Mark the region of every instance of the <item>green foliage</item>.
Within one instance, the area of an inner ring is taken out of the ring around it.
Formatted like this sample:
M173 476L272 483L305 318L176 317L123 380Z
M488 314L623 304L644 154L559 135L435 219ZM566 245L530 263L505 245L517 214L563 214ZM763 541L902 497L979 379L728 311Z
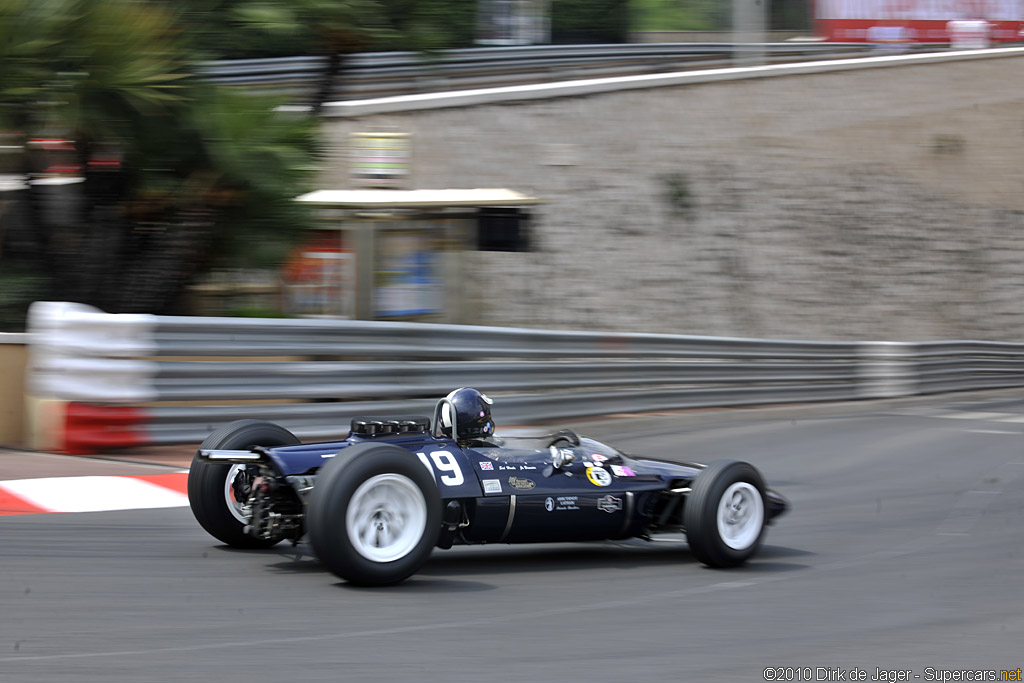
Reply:
M813 13L811 0L774 0L769 7L769 29L784 31L810 31L813 27Z
M394 26L389 23L384 3L373 0L149 0L177 9L188 27L188 44L204 59L235 59L324 54L330 52L348 53L380 48L394 42L397 35Z
M728 0L630 0L632 30L639 31L730 31L732 3ZM809 30L811 26L811 15L810 0L773 0L768 5L767 24L768 30Z
M551 0L551 20L552 42L558 44L585 43L615 43L627 41L630 24L629 0Z
M231 148L233 141L223 140L213 152L216 156L231 155L232 165L250 157L254 164L264 164L264 171L243 176L237 173L225 178L219 186L234 195L218 215L218 227L211 246L217 266L266 268L279 266L295 242L312 223L308 207L297 202L294 198L312 189L309 184L308 161L293 152L278 154L275 147L289 147L285 142L299 131L291 130L286 122L274 121L254 144L255 149L242 151L236 155ZM279 171L275 176L274 167Z
M230 317L263 318L275 318L279 319L292 317L278 310L256 306L242 306L229 309L225 314Z
M633 31L718 31L729 30L731 3L723 0L631 0L631 12Z
M29 268L8 266L0 269L0 331L23 331L28 308L32 302L44 298L47 291L48 279L44 275Z
M253 195L267 197L292 196L301 189L313 169L312 160L316 139L314 122L307 117L290 112L279 111L276 105L281 103L221 89L211 89L187 112L192 125L199 131L212 167L222 174L230 186L241 187Z
M35 217L29 228L10 220L0 226L0 236L20 246L5 256L0 243L0 272L21 273L11 285L9 310L19 310L17 301L45 290L47 295L92 304L110 311L168 312L191 277L219 262L243 262L248 254L260 262L278 261L309 218L293 199L308 189L314 162L315 121L311 117L277 112L277 102L207 85L192 74L195 56L178 15L169 5L151 0L3 0L0 4L0 127L25 135L72 139L85 182L63 186L59 194L29 191L30 210L18 210L17 215ZM46 273L45 287L33 273Z
M250 0L235 3L230 15L236 25L258 35L295 40L297 46L305 46L304 50L290 54L328 53L332 52L349 53L365 50L393 36L392 32L386 24L381 5L375 0Z
M686 173L680 172L673 172L662 175L659 180L663 188L662 192L673 216L687 220L693 217L695 209L695 198L690 179Z
M388 23L382 4L376 0L227 0L216 5L216 11L207 4L205 14L218 21L196 33L193 42L207 58L233 58L308 55L322 55L327 57L313 94L311 105L314 113L318 113L321 106L332 97L335 81L344 67L344 55L381 47L395 41L398 34ZM195 5L198 0L186 0L186 4Z
M316 121L309 116L278 110L279 100L251 96L222 88L205 88L174 126L162 126L148 137L145 158L161 160L160 166L145 172L139 184L145 200L182 211L198 203L211 210L216 227L211 235L206 262L212 266L276 266L310 222L308 209L293 199L312 189L311 182L314 174L317 137Z
M0 125L10 125L13 121L21 118L19 110L31 102L38 91L38 84L50 77L50 69L36 56L54 48L57 38L52 26L58 19L32 0L4 0L0 5L0 83Z
M182 98L181 83L189 75L178 49L173 17L139 0L4 0L0 8L0 98L8 121L18 125L48 126L52 129L69 129L92 138L110 134L112 126L121 126L136 116L149 114Z
M282 3L278 15L253 9L249 14L239 9L250 4L249 0L151 0L176 9L187 30L185 37L188 46L199 59L209 60L250 58L309 54L312 49L310 35L305 29L299 30L286 6ZM287 24L292 30L285 30L281 27Z
M387 49L428 51L469 47L473 46L476 33L476 18L477 0L382 0L381 4L390 26L394 27L397 39L386 44Z
M932 137L929 146L932 153L942 155L956 155L962 153L966 146L966 142L963 136L952 134L937 134Z
M235 59L322 54L330 50L346 53L371 50L432 50L472 46L475 35L476 0L151 0L175 9L188 27L188 43L206 59Z

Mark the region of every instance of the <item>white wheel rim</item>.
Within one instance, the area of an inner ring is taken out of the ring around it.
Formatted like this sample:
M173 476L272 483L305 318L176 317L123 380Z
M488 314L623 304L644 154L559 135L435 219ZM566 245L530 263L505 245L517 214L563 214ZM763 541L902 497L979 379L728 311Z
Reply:
M717 527L720 538L730 549L743 550L755 543L761 532L764 520L764 506L762 498L757 488L746 482L736 482L726 489L719 502L717 514Z
M245 501L237 501L234 495L233 483L240 472L246 468L246 465L234 464L230 468L225 479L224 494L225 502L227 508L235 519L244 524L248 524L249 520L242 514L242 505Z
M390 562L403 558L413 550L424 536L427 518L426 501L418 486L409 478L394 472L374 476L361 484L352 495L346 513L346 531L350 542L355 550L365 558L374 562Z

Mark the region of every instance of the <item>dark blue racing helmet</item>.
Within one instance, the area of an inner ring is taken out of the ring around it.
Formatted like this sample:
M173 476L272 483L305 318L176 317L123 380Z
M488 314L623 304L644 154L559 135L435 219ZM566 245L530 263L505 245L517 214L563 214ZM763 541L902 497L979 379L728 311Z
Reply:
M455 438L462 440L483 439L491 436L494 432L494 424L492 420L490 407L494 402L482 393L472 388L459 388L448 394L440 403L440 421L441 432L452 437L453 422L455 429Z

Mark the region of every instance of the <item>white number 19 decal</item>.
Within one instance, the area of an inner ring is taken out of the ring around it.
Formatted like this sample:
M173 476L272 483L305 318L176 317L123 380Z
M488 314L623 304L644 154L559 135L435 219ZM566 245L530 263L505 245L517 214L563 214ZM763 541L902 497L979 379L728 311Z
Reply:
M451 474L442 474L440 481L449 486L458 486L464 483L464 477L459 466L458 462L452 454L442 450L430 453L430 458L436 468L442 472L446 472ZM429 470L429 464L424 453L417 453L421 460L428 465Z

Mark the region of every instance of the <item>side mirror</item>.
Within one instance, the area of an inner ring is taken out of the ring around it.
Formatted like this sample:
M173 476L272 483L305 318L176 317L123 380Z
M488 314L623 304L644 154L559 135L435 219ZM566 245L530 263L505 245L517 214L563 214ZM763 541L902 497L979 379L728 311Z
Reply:
M560 449L550 445L549 449L551 453L553 465L555 469L561 469L572 464L575 460L575 454L570 449Z

